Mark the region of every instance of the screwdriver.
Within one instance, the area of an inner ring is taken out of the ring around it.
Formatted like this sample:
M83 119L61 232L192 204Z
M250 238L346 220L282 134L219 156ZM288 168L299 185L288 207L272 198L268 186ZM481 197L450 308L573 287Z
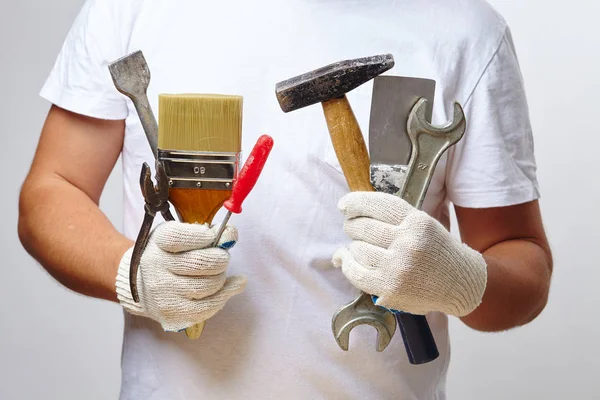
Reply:
M249 156L238 175L236 180L233 185L231 197L223 204L228 212L221 225L215 241L214 246L217 245L223 233L232 214L233 213L239 214L242 210L242 203L255 185L260 175L274 143L273 138L267 135L262 135L258 139Z

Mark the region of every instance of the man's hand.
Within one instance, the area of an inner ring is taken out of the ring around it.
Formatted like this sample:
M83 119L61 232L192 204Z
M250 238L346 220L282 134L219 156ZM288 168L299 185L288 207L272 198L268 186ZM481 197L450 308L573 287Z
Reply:
M98 207L104 185L122 149L125 121L100 120L84 116L53 106L48 115L31 169L21 191L19 223L19 236L26 250L38 260L49 273L68 288L86 295L119 302L130 312L147 316L161 323L166 330L181 330L209 318L224 306L225 302L245 287L245 277L224 277L229 260L229 253L221 248L211 248L217 233L206 226L169 222L158 226L152 234L141 261L138 283L140 303L134 303L129 290L128 274L133 242L118 232ZM228 228L219 243L234 242L238 236L234 228Z
M212 247L219 227L210 228L206 225L181 223L173 221L163 223L155 229L142 256L139 268L138 281L140 303L134 303L130 290L129 272L132 248L125 253L119 267L116 284L119 301L125 309L133 314L145 316L159 322L165 331L179 331L206 320L221 310L229 299L244 290L246 283L246 277L237 276L226 278L225 274L229 261L229 254L226 248L230 248L237 239L237 230L229 225L224 232L217 247Z
M436 311L457 316L467 315L479 305L486 287L487 273L486 262L481 254L458 241L436 220L396 196L375 192L353 192L341 199L338 206L346 218L344 230L353 241L348 248L339 249L333 257L334 265L340 268L353 285L365 292L378 297L377 304L387 308L418 314Z

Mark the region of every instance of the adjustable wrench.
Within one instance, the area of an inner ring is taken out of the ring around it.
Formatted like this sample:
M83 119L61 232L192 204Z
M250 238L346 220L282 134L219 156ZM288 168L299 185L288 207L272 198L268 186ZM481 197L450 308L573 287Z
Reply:
M462 138L466 129L466 119L462 108L458 103L454 103L454 111L453 120L444 126L436 127L427 122L426 115L427 100L422 98L415 105L409 115L407 126L408 134L412 144L412 151L404 182L400 183L402 188L397 194L413 206L420 209L423 202L437 163L444 152ZM344 350L348 350L349 336L351 330L356 326L364 324L373 325L373 319L370 315L366 316L364 310L372 310L376 308L384 309L373 304L373 300L371 296L362 293L357 299L339 309L333 317L332 326L334 336L339 346ZM378 328L379 333L377 351L383 351L391 341L382 335L382 330ZM383 318L390 318L385 314L381 314ZM402 316L400 312L394 311L397 315Z

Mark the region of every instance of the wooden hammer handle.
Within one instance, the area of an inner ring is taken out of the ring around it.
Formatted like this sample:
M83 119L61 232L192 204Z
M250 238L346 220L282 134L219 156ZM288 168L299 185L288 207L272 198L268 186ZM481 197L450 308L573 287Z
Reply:
M371 183L370 174L370 161L368 151L358 123L346 96L341 98L330 100L322 103L323 108L328 127L335 152L349 187L351 191L375 191Z

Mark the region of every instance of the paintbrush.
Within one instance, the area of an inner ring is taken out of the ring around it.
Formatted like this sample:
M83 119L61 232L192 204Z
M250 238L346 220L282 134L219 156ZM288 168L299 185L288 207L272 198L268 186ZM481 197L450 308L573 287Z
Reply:
M182 222L190 223L211 224L214 217L227 199L231 196L233 184L238 174L241 146L243 98L241 96L188 94L176 95L164 94L159 97L158 159L164 163L166 173L169 179L169 199ZM189 338L194 339L199 338L205 326L205 322L186 329L186 333Z

